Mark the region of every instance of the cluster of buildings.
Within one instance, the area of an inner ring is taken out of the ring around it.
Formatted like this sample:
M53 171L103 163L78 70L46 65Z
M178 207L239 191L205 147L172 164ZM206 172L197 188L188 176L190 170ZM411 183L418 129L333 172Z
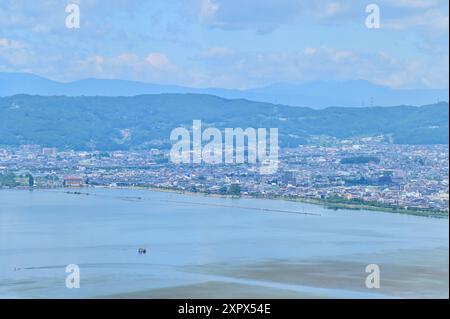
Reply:
M319 200L339 200L350 202L363 202L382 206L432 210L449 212L449 145L394 145L375 140L365 139L334 142L328 145L309 145L287 149L281 149L279 153L279 167L277 173L270 175L261 175L257 166L250 164L218 164L214 165L198 164L173 164L170 160L168 151L156 150L100 152L60 151L53 148L44 148L34 145L25 145L18 148L0 148L0 187L29 187L27 176L33 176L34 187L45 188L94 186L111 187L149 187L210 194L230 194L230 189L243 195L272 198L295 198ZM11 185L11 176L15 177L16 183ZM5 175L9 178L6 184Z

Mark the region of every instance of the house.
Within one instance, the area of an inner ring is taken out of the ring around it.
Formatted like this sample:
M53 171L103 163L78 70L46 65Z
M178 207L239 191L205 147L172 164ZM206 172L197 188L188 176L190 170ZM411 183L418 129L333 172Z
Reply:
M65 177L63 181L63 186L66 187L81 187L85 184L84 179L80 177L75 177L71 176L69 177Z

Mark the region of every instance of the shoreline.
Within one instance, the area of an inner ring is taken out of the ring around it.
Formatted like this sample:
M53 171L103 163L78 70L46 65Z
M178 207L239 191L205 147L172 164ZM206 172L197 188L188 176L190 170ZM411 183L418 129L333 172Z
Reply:
M195 192L149 186L147 187L132 186L122 187L95 186L88 186L77 188L64 187L54 188L49 188L47 189L72 190L87 188L113 189L136 190L145 190L168 193L172 193L191 196L215 198L230 199L237 199L241 198L252 199L257 199L276 200L302 203L320 206L332 210L338 210L343 209L357 211L365 210L379 212L401 214L413 216L425 217L441 219L449 219L449 212L415 209L406 209L399 207L381 207L373 205L360 203L355 203L335 202L331 200L323 199L301 198L302 197L288 198L280 196L270 197L255 196L249 195L242 195L238 196L230 195L213 194L202 192ZM30 189L25 187L23 188L12 188L10 189L24 190L28 190ZM44 190L47 188L32 188L38 190Z
M436 218L441 219L445 219L449 217L449 213L438 211L414 210L408 210L401 208L380 207L368 204L335 203L331 201L326 200L303 198L300 197L296 198L288 198L279 196L277 197L262 197L247 195L236 196L230 195L210 194L202 192L194 192L154 187L117 187L111 189L124 189L149 190L154 191L180 194L184 195L205 197L229 199L237 199L241 198L252 199L257 199L276 200L294 202L321 206L331 210L347 209L348 210L365 210L383 212L401 214L416 216ZM108 187L99 187L102 188L110 188Z

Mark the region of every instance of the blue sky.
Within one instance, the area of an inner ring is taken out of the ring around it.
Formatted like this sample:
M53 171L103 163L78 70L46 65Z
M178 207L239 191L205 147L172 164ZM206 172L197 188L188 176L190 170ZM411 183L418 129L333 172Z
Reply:
M347 0L152 0L80 0L76 1L52 0L33 1L23 0L0 0L0 71L30 72L57 80L68 81L87 77L128 79L155 83L174 84L201 87L248 88L282 82L298 83L315 80L345 80L364 79L375 83L402 88L448 88L449 64L448 48L449 10L447 0L381 0L377 1ZM81 11L81 29L67 29L65 6L70 3L77 3ZM364 9L371 2L380 6L381 29L368 29L365 24L367 14Z

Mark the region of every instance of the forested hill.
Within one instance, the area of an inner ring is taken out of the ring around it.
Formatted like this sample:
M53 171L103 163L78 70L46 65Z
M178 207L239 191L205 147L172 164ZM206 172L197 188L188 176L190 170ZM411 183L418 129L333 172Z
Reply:
M222 129L228 127L279 128L281 146L294 146L308 142L311 136L323 135L341 138L382 135L391 136L394 143L409 144L449 144L449 103L441 103L418 107L409 106L358 108L329 108L321 110L270 104L239 99L229 100L209 95L185 94L162 94L130 97L49 97L22 95L0 98L0 145L38 144L44 146L53 146L62 149L87 149L112 150L166 146L171 132L175 128L180 126L191 127L193 120L202 120L204 126L213 126Z

